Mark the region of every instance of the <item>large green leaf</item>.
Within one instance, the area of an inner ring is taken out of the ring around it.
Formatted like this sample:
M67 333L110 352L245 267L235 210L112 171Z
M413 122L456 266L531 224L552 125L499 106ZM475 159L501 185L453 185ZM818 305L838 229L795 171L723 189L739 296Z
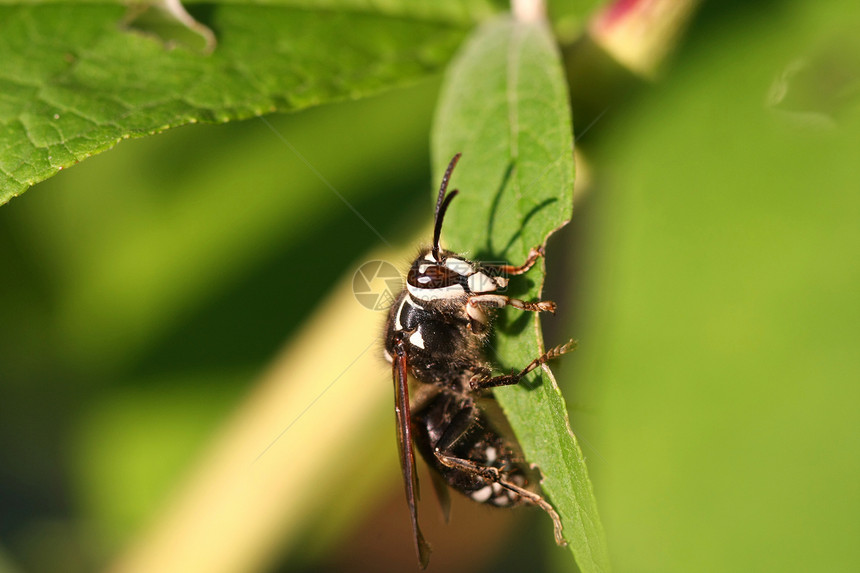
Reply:
M125 8L117 4L0 5L0 205L60 170L116 144L122 139L147 135L175 126L198 122L222 122L277 111L295 110L334 100L359 97L424 76L444 66L475 17L491 9L483 2L469 3L470 8L422 2L417 5L395 1L371 8L360 1L327 2L322 7L300 2L284 4L214 4L201 11L201 21L214 32L216 43L211 54L184 44L166 43L163 36L143 33L124 24Z
M546 28L541 24L520 23L504 19L488 23L478 31L455 60L447 77L434 129L434 164L438 179L454 152L463 154L451 184L462 192L448 213L442 240L447 248L466 253L475 259L522 262L531 248L545 243L548 235L569 221L572 209L574 170L572 129L567 90L557 51ZM562 517L565 536L582 572L607 571L609 567L604 538L584 460L569 425L564 400L548 370L515 387L495 391L530 462L537 464L544 476L543 488ZM490 355L506 369L523 367L543 350L538 317L510 309L499 319ZM543 282L543 269L533 269L526 278L512 279L512 294L530 300L539 298Z

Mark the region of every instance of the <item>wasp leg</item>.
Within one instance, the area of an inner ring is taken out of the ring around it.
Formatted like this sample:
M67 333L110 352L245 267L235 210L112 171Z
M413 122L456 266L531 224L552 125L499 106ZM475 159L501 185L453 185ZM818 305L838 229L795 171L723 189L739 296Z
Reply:
M554 314L556 309L556 303L551 301L545 301L529 302L513 298L498 294L477 294L468 298L466 306L466 311L470 321L470 328L475 332L480 332L487 328L489 320L484 308L502 308L509 305L522 310L536 312L549 312Z
M469 382L471 390L476 390L517 384L524 376L542 364L557 357L572 351L576 348L576 343L573 339L566 343L552 348L528 364L525 368L518 372L513 371L509 374L488 378L473 377Z
M482 307L491 308L502 308L509 305L522 310L537 312L547 312L554 313L556 309L556 303L552 301L542 301L530 302L521 300L498 294L477 294L468 298L467 303L467 312L474 308Z
M473 461L444 454L437 446L435 453L438 460L445 466L477 476L487 481L495 483L515 493L531 504L540 507L550 516L553 522L555 540L558 545L563 546L568 545L563 536L562 524L560 517L553 507L537 493L528 490L504 479L498 469L494 467L481 466Z
M507 265L494 265L482 264L482 268L488 270L493 274L497 276L512 276L524 274L531 268L540 257L544 255L544 248L541 246L531 248L527 259L521 266Z
M483 332L489 327L489 318L484 308L502 308L509 305L522 310L537 312L549 312L555 314L556 304L551 301L528 302L498 294L478 294L467 298L466 311L470 321L469 326L472 332L479 333Z

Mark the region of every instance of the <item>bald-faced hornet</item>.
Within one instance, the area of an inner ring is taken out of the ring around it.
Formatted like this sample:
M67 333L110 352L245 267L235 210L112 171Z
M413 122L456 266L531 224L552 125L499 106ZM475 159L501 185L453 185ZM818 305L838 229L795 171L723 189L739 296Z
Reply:
M554 313L555 303L548 301L529 302L509 297L497 292L507 286L508 277L526 273L543 253L542 247L533 248L523 265L491 265L471 261L453 252L441 249L439 242L445 212L458 191L446 194L448 182L459 157L458 153L451 161L443 178L436 203L432 246L422 250L409 269L405 287L391 306L385 329L385 357L392 365L399 452L416 549L422 569L428 564L430 550L419 528L416 501L418 491L413 444L428 464L446 517L448 504L447 487L453 488L476 501L500 507L528 504L540 507L552 517L557 542L564 545L560 518L551 505L529 487L529 469L513 436L504 436L487 413L487 404L493 402L490 388L515 384L531 371L549 360L572 350L573 342L553 348L534 360L521 370L492 377L490 366L482 353L490 332L492 311L509 305L525 311ZM418 383L414 407L410 403L407 379L409 373Z

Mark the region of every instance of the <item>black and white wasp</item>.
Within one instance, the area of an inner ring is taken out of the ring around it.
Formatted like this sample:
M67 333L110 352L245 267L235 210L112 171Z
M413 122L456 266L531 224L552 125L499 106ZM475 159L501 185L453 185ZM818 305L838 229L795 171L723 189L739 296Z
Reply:
M470 261L455 253L440 248L439 240L445 212L458 191L446 192L449 179L459 158L459 153L450 162L441 184L436 205L432 247L421 250L408 272L406 285L391 307L385 329L385 357L392 365L399 452L416 549L422 569L428 563L430 550L419 528L416 502L418 492L413 443L431 468L435 487L447 519L448 505L447 487L451 487L476 501L500 507L528 504L538 506L547 512L554 522L556 541L564 545L560 518L551 505L528 487L529 469L513 436L504 435L488 414L488 405L493 403L491 388L515 384L536 367L572 349L573 342L553 348L530 363L520 371L492 377L489 362L483 357L483 348L489 335L493 310L509 305L525 311L554 313L555 303L548 301L527 302L498 293L507 285L507 277L526 273L543 253L542 247L533 248L523 265L491 265ZM418 382L414 404L411 408L407 381L409 373Z

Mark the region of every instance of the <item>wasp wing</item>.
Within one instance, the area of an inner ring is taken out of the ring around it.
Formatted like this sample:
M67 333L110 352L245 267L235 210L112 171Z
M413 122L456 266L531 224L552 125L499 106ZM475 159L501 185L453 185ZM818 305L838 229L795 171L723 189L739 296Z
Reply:
M447 483L440 473L431 469L430 474L444 520L447 524L449 522L451 501L449 491L449 487Z
M402 346L397 346L392 366L395 391L395 410L397 422L397 428L398 446L402 471L404 479L407 502L410 512L417 555L422 568L426 568L429 561L430 549L421 532L418 522L417 500L419 496L418 484L412 439L406 356Z

